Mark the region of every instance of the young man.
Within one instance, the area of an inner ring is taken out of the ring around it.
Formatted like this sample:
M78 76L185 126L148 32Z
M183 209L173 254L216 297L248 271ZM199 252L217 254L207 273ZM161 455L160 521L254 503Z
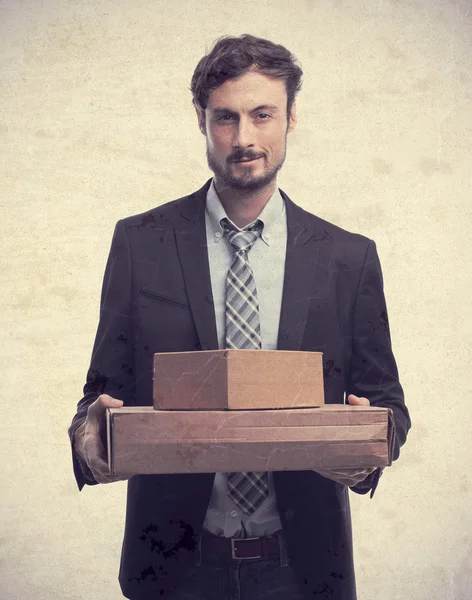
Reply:
M323 351L325 396L326 403L370 404L392 408L396 425L395 460L411 425L391 348L380 266L374 242L328 223L296 206L276 185L277 174L285 159L287 136L296 125L295 100L302 74L292 55L282 46L248 35L221 39L196 67L191 87L200 130L206 138L208 163L215 176L196 193L117 222L105 273L98 330L83 398L70 427L75 475L79 486L117 480L108 473L100 432L106 406L152 405L152 360L155 352L194 351L228 347ZM360 493L375 492L381 469L336 471L300 471L247 474L229 473L129 477L125 536L119 578L124 596L133 600L182 599L298 600L314 598L352 600L356 598L348 488Z

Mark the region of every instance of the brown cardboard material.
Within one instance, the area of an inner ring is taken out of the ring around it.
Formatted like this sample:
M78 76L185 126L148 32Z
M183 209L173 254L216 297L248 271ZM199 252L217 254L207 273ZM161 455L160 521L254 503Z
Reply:
M205 351L169 353L155 353L154 360L153 403L155 409L174 410L193 410L197 409L218 410L241 410L315 407L324 405L324 395L322 361L322 353L298 351L242 350L225 349Z
M356 467L361 468L387 466L391 464L394 438L393 412L387 408L340 405L326 405L320 408L240 411L158 411L150 407L123 407L119 409L107 409L108 454L110 470L115 474L136 474L303 470Z

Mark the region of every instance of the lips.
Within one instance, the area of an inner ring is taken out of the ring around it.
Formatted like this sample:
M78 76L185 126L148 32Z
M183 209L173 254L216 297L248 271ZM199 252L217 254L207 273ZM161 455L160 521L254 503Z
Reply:
M262 157L256 157L254 158L238 160L233 160L233 162L240 163L254 162L255 161Z

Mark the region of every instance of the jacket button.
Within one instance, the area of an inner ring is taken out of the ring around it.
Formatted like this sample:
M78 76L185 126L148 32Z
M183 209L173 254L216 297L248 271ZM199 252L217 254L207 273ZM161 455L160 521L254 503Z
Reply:
M293 509L287 509L285 512L285 519L288 521L293 520L295 514Z

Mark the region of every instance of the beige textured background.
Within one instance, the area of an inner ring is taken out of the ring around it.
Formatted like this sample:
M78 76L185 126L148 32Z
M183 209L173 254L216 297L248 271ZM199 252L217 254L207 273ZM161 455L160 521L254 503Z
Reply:
M338 225L376 239L382 263L394 346L414 425L399 462L386 472L374 498L352 496L359 600L467 600L472 590L472 484L470 388L471 324L472 5L471 0L303 0L265 0L254 4L231 1L86 0L3 0L0 4L0 121L2 349L2 459L0 597L10 600L113 600L121 597L117 579L125 501L125 484L87 488L79 494L73 479L67 429L82 391L97 323L101 280L116 220L194 191L208 178L203 139L197 128L188 88L195 64L218 35L249 32L286 44L299 58L305 71L304 88L299 97L299 127L289 138L289 153L279 184L297 203Z

